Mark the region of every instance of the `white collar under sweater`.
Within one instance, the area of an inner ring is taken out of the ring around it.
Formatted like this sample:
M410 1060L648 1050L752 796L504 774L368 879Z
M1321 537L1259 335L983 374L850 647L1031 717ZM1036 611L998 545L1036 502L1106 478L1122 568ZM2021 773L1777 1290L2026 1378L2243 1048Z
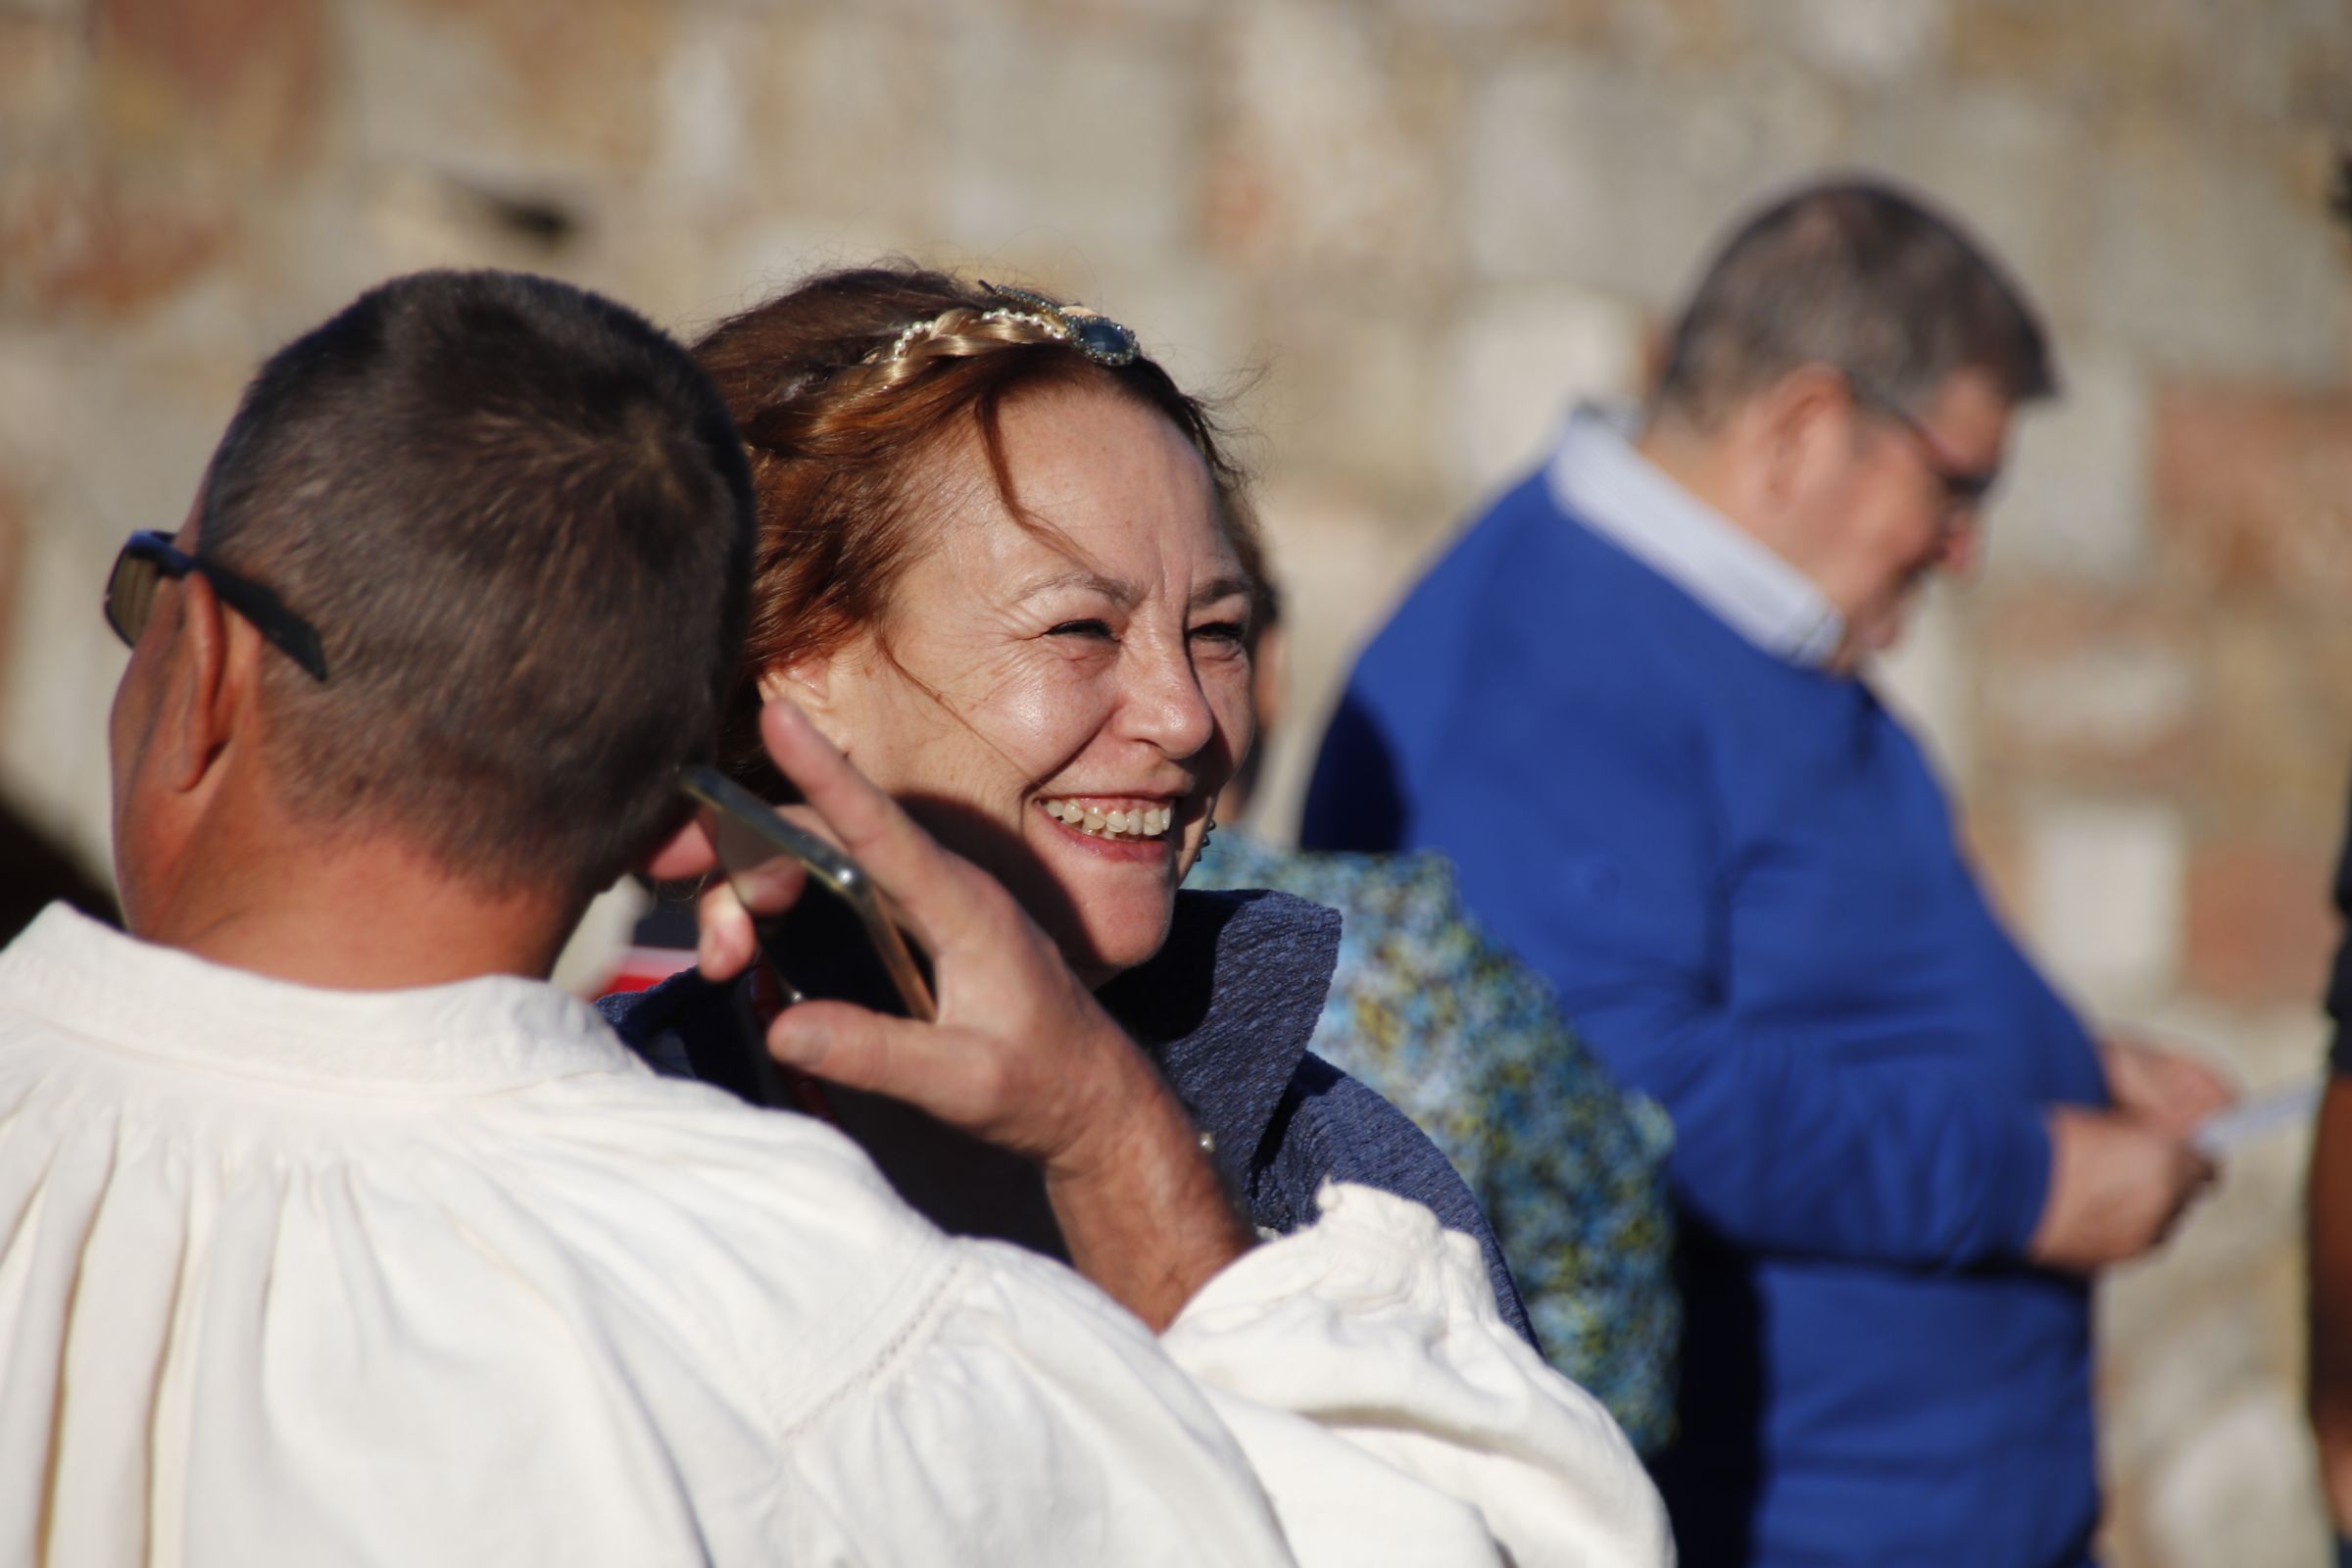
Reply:
M1843 640L1843 617L1809 579L1753 536L1731 523L1650 463L1632 445L1639 414L1629 405L1587 404L1573 411L1544 474L1553 503L1680 587L1748 642L1778 659L1808 667L1824 667Z

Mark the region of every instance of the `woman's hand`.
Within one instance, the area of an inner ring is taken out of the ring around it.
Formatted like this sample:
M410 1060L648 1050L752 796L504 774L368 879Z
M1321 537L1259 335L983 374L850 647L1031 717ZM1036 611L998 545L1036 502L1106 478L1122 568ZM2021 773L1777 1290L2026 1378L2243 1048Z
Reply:
M846 1003L814 1000L786 1009L769 1029L768 1048L777 1059L820 1079L896 1099L1040 1166L1074 1265L1156 1329L1170 1320L1196 1288L1250 1245L1183 1110L1152 1065L1075 976L1057 951L998 882L939 845L849 763L792 704L774 700L762 713L762 736L778 767L808 802L789 813L838 842L895 901L904 923L932 959L940 1016L933 1025L887 1017ZM733 889L720 881L702 902L699 963L711 979L730 978L749 965L758 948L750 916ZM708 847L671 852L654 868L660 875L682 875L709 864ZM757 904L782 908L802 892L798 875L748 892Z

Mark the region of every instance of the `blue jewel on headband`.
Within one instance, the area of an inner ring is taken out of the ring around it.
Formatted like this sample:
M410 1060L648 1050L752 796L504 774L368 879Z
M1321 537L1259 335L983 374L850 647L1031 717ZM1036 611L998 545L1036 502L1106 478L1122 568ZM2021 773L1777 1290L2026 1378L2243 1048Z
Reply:
M980 286L992 294L1027 308L1019 313L1040 321L1050 333L1074 347L1091 362L1107 367L1125 366L1141 356L1136 336L1128 326L1085 306L1058 304L1033 291L980 281Z

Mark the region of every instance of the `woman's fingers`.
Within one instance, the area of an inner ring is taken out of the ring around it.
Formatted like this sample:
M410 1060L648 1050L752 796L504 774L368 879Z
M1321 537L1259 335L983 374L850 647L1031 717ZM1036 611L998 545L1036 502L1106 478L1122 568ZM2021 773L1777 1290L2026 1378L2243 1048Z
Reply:
M698 966L707 978L716 981L728 980L749 966L757 953L756 917L775 915L791 907L805 894L808 873L794 859L780 854L772 859L714 878L698 899Z
M728 981L748 967L757 950L756 934L751 918L731 887L722 879L707 887L697 901L698 945L696 965L706 979L715 982Z
M1004 890L979 869L943 849L834 749L796 707L773 698L762 711L762 731L771 756L849 853L895 901L935 959L942 1021L924 1025L838 1003L808 1002L788 1008L771 1027L768 1046L778 1059L827 1081L900 1100L992 1144L1051 1165L1086 1144L1090 1127L1115 1145L1124 1122L1106 1110L1166 1096L1151 1066L1071 975L1063 959Z
M675 882L703 876L716 864L715 852L699 813L688 813L639 868L649 880L656 882Z
M777 697L766 702L761 717L762 736L772 759L828 825L842 847L889 894L922 943L936 955L986 916L992 883L938 845L898 805L858 772L793 703Z
M728 866L723 879L739 906L757 919L785 912L798 903L808 880L808 873L801 861L789 855L776 850L755 864Z
M847 1003L810 1001L787 1009L769 1026L769 1052L781 1062L833 1084L885 1096L918 1107L944 1122L986 1137L1017 1119L1001 1055L987 1039L962 1030L883 1015Z
M751 960L760 948L760 938L754 934L750 916L728 882L712 882L694 903L694 966L704 972L705 980L732 980L751 967Z

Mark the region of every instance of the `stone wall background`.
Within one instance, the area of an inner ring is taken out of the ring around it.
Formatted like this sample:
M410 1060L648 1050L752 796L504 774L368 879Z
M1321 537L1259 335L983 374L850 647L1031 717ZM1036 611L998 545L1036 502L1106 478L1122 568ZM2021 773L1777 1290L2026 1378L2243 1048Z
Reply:
M1133 323L1190 383L1232 386L1258 432L1265 514L1295 602L1297 718L1275 745L1269 820L1282 831L1337 673L1391 596L1472 505L1530 460L1572 394L1638 390L1658 319L1736 206L1824 166L1874 167L1920 182L1975 220L2046 305L2067 363L2068 401L2029 420L1981 583L1938 597L1889 673L1954 779L1990 880L2038 952L2085 1004L2205 1047L2259 1088L2309 1071L2322 1038L2312 1007L2331 931L2324 900L2352 760L2352 245L2328 212L2335 160L2352 139L2352 12L2339 0L0 0L0 788L101 867L105 852L104 711L122 658L95 612L101 573L129 527L173 526L254 360L376 278L432 263L527 266L609 290L688 332L807 269L893 249L1070 291ZM2299 1134L2251 1150L2161 1260L2122 1273L2104 1294L2104 1391L2115 1563L2253 1568L2318 1561L2323 1536L2300 1409Z

